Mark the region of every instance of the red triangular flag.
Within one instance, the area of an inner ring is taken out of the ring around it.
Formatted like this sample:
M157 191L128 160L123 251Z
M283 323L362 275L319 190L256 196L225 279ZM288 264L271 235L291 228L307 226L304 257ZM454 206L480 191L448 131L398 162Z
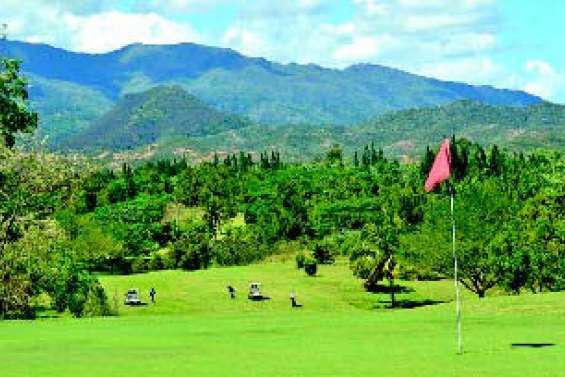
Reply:
M450 143L449 139L445 139L441 146L439 151L435 159L432 167L430 171L427 179L425 183L425 188L426 192L433 191L435 187L450 177L451 172L450 165L451 160L450 151Z

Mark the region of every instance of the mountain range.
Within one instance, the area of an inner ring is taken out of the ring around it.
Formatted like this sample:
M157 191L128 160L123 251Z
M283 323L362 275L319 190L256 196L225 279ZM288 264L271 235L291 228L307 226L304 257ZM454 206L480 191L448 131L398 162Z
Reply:
M563 113L561 106L547 103L538 97L523 92L437 80L378 65L360 64L339 70L312 65L280 64L261 58L250 58L232 50L187 43L172 45L132 45L104 54L89 54L68 51L46 45L5 40L0 46L0 53L23 60L23 70L30 80L32 105L40 115L39 137L47 137L49 146L56 150L102 150L119 151L138 150L150 145L158 145L162 153L189 150L198 158L214 150L232 150L267 148L281 148L294 158L315 156L325 145L339 141L348 151L372 140L396 154L412 154L442 135L457 131L479 141L498 142L519 147L562 145Z

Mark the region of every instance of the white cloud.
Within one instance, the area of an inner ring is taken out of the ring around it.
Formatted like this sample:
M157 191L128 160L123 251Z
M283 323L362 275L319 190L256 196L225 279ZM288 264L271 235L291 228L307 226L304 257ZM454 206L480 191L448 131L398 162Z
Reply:
M217 6L221 6L229 1L225 0L134 0L132 8L133 9L138 12L156 12L162 14L178 14L179 12L188 13L199 13L204 12Z
M155 13L129 13L117 11L99 11L112 2L106 1L81 0L74 2L58 2L54 4L46 1L38 0L29 0L33 6L22 8L19 1L11 0L2 0L4 5L0 9L0 20L9 24L9 38L23 40L30 42L41 42L76 51L93 52L104 52L119 48L127 44L138 42L159 44L164 43L173 43L189 41L200 41L200 36L186 23L175 22ZM91 15L86 11L95 11Z
M332 56L335 60L347 63L353 63L361 61L368 61L378 55L382 49L390 45L394 44L394 38L387 35L381 35L383 36L375 37L355 36L351 42L351 43L341 46L333 52Z
M452 27L466 25L470 23L470 20L465 16L441 15L426 15L424 16L418 15L406 17L404 25L406 30L418 32Z
M237 46L238 51L251 56L261 56L263 52L267 49L266 44L259 35L240 27L232 27L226 31L222 39L222 44L228 46Z
M553 77L557 75L555 69L548 63L544 61L540 60L531 60L525 63L525 69L529 72L533 72L539 75L546 77Z
M557 72L555 68L545 61L541 60L530 60L524 65L524 69L527 75L529 76L527 81L523 86L523 90L539 96L543 98L552 98L560 90L562 90L565 80L564 76Z
M417 72L423 75L451 81L461 81L474 84L483 84L492 82L493 77L504 74L503 67L495 62L489 57L472 58L466 58L440 62L428 65L421 68Z
M389 8L385 5L379 0L353 0L354 4L360 7L369 15L372 16L377 15L381 16L385 15L389 12Z
M113 50L128 44L139 42L150 44L162 44L195 41L200 38L189 25L177 23L166 19L154 13L136 14L111 11L88 16L78 16L71 14L67 14L62 17L62 24L70 31L70 44L75 50L91 52L104 52Z

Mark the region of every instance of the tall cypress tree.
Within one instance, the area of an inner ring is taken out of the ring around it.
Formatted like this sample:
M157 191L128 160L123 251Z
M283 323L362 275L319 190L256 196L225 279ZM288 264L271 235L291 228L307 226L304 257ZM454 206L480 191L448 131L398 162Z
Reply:
M374 146L374 142L371 142L370 153L370 163L371 165L375 165L377 163L378 159L377 153Z
M432 151L429 146L426 146L426 150L423 158L420 165L420 171L423 177L427 177L428 174L433 164L435 157L434 153Z
M365 145L363 152L362 157L361 163L363 168L367 168L370 164L370 153L368 145Z

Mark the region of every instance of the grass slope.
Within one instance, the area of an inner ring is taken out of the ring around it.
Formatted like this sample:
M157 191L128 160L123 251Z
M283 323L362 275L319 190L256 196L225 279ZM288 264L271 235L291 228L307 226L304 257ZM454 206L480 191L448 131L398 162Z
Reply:
M565 301L562 293L534 295L488 297L481 301L468 295L464 296L464 335L465 355L455 355L454 328L454 306L452 302L408 310L372 309L383 304L385 297L362 292L359 282L352 278L344 261L335 266L322 266L319 277L311 278L296 270L291 262L266 264L192 272L171 271L130 276L102 277L109 292L138 286L145 294L150 285L157 288L157 303L152 306L123 309L120 317L75 320L69 319L0 322L0 359L3 377L24 376L218 376L361 376L366 375L435 377L440 376L520 376L559 377L565 375ZM400 298L415 300L429 299L448 300L452 297L452 284L447 281L405 283L416 290ZM272 295L272 300L253 304L242 297L248 281L263 281L265 293ZM514 349L509 345L515 342L543 342L556 343L555 347L539 349ZM299 299L305 306L298 310L290 310L288 289L295 288ZM229 283L239 288L237 300L230 301L224 287Z

